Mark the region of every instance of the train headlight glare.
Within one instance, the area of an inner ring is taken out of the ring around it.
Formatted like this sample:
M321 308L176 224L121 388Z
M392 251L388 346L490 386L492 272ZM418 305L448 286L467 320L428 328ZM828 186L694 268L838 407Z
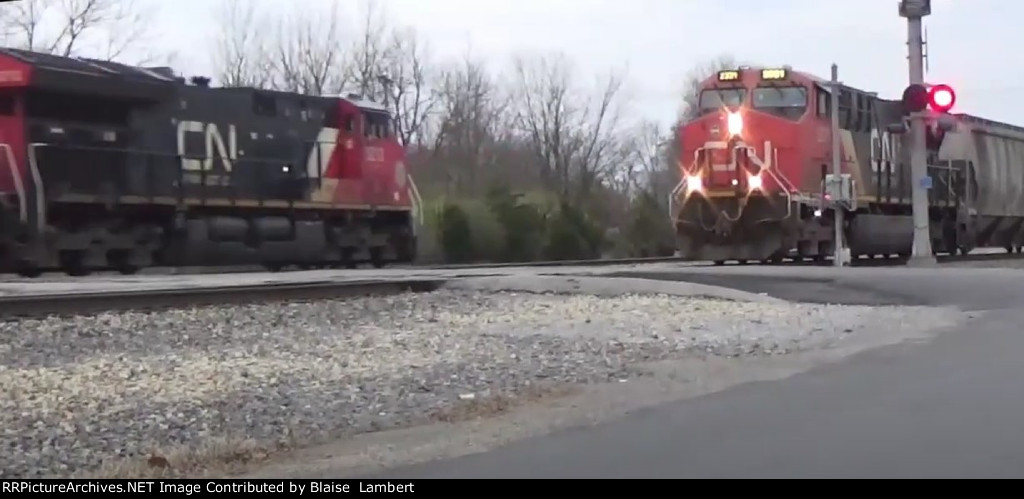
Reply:
M762 179L760 175L751 175L748 180L748 185L751 190L757 190L761 189L763 184Z
M692 175L687 176L687 190L690 192L697 192L702 191L703 187L702 179L700 176Z
M734 136L741 135L743 130L743 119L741 114L737 112L730 112L727 116L727 129L730 136Z

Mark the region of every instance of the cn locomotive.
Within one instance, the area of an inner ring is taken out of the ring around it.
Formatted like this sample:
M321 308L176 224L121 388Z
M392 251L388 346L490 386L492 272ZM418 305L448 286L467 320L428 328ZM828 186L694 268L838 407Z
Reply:
M906 257L912 252L914 229L911 196L914 186L910 172L906 104L903 99L886 100L873 93L843 85L839 87L838 109L831 109L831 83L793 68L745 67L721 71L701 83L697 117L680 127L680 180L670 198L670 215L676 232L678 255L687 260L738 261L824 260L834 249L834 215L838 209L845 213L842 229L851 258ZM930 86L932 113L927 129L928 209L933 253L964 254L981 247L996 247L1020 253L1024 236L1024 128L951 111L956 95L947 86ZM831 178L833 139L840 141L840 176ZM830 197L834 179L841 179L846 195L842 205ZM839 133L832 137L832 112L838 113Z
M194 77L187 81L168 68L148 68L74 57L63 57L8 48L0 50L0 270L34 277L51 269L81 276L105 268L128 274L148 266L262 265L273 270L288 266L315 268L414 261L419 200L386 106L354 96L314 96L252 88L212 87L208 78Z

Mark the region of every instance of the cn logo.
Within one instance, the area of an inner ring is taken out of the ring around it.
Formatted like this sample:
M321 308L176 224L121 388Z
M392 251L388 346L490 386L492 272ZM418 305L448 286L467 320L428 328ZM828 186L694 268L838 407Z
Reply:
M177 125L177 152L181 159L181 169L187 171L213 171L216 157L220 157L224 172L231 172L233 168L233 162L237 160L237 140L236 127L232 124L228 125L228 139L226 144L223 136L215 123L206 123L195 121L179 121ZM201 152L189 151L186 146L188 133L202 134L205 140L205 147ZM204 159L196 159L197 156Z

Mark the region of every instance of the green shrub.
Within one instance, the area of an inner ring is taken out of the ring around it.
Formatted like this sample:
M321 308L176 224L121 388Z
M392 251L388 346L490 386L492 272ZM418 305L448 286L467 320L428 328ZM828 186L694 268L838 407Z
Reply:
M534 260L539 257L545 234L545 214L536 206L522 202L522 195L514 194L504 187L496 186L489 190L487 198L490 213L494 216L501 228L503 245L498 255L499 260L509 262L521 262Z
M439 227L441 245L445 261L451 263L464 263L472 261L474 254L472 237L469 220L462 208L455 204L445 204L441 212Z
M630 242L632 256L639 257L671 256L675 249L675 238L672 226L668 218L655 198L649 194L645 193L639 196L633 201L630 211L630 220L625 233L625 238Z
M545 250L546 257L552 260L569 260L598 258L604 241L603 229L589 219L584 212L571 205L567 202L563 202L555 213L549 218L548 231L549 236Z
M417 231L417 262L431 264L439 263L444 261L444 251L440 240L441 230L441 220L445 203L441 200L425 200L422 208L423 212L423 219Z

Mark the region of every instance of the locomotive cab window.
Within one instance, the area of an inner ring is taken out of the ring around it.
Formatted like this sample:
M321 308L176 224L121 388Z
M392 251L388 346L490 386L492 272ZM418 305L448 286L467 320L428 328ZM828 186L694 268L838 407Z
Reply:
M383 139L392 137L393 133L391 129L392 121L387 114L378 112L364 112L364 135L369 138Z
M747 93L746 89L740 88L726 88L724 89L708 89L701 92L699 100L699 104L700 114L703 115L720 110L722 107L733 108L738 107L743 104Z
M16 114L16 96L11 92L0 92L0 115L5 116L12 116Z
M266 117L277 117L277 106L276 99L271 95L255 93L252 100L254 114Z
M808 99L806 88L797 86L785 87L772 86L768 87L759 87L754 89L752 97L752 107L770 114L789 119L796 120L803 116L807 109Z
M817 113L819 117L829 117L830 115L831 94L823 88L818 87L816 88L817 98Z

